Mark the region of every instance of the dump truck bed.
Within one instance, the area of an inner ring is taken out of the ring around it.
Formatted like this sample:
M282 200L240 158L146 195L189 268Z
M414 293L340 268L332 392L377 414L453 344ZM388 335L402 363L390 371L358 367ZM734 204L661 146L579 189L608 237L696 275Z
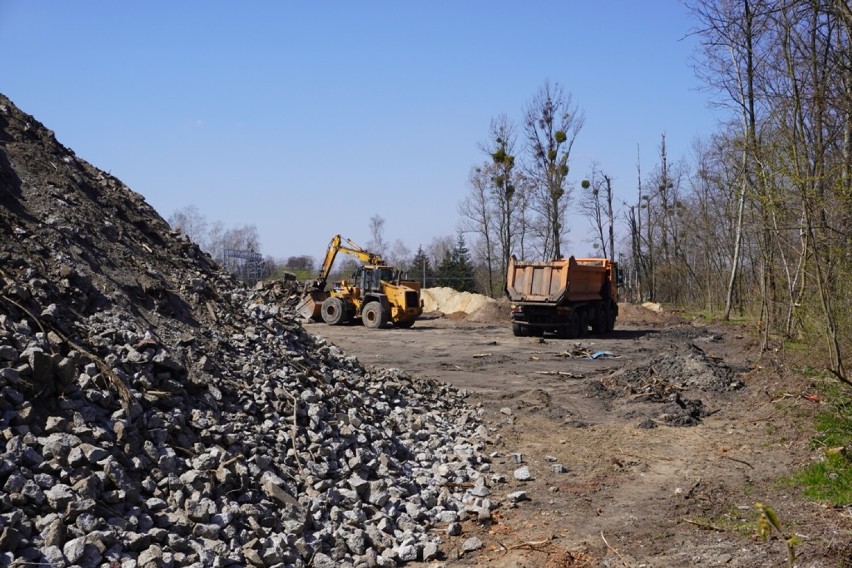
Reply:
M510 300L515 303L549 304L556 305L566 302L575 302L601 300L607 282L611 263L606 259L577 259L573 257L546 262L530 262L511 258L508 266L506 291Z

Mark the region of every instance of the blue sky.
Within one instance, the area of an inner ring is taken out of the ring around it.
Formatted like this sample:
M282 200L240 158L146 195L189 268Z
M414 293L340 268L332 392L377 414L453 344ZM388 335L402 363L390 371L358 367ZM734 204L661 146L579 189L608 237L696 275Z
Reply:
M385 218L385 241L401 240L413 250L438 236L455 234L459 221L457 205L466 196L469 170L485 158L477 146L487 139L490 119L503 113L520 124L525 107L546 79L561 84L587 116L573 150L570 178L578 183L596 160L614 180L617 197L634 200L638 143L643 173L654 169L661 134L665 131L670 159L688 156L693 139L713 133L717 123L689 63L696 42L687 35L694 22L678 0L507 2L503 1L369 2L175 1L149 0L145 2L0 0L0 52L3 56L0 92L55 132L58 140L95 166L112 173L144 197L164 217L188 205L196 205L209 221L257 225L264 254L280 257L304 254L320 257L330 237L338 232L363 245L369 240L369 217L378 214ZM571 251L589 252L587 222L572 217Z

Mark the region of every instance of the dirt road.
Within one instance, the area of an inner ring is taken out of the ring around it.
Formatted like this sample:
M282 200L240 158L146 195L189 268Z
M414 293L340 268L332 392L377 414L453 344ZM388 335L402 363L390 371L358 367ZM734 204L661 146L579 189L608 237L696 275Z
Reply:
M508 321L476 322L427 315L411 329L370 331L362 327L307 324L308 331L327 338L367 366L402 368L410 374L445 381L469 392L470 404L481 404L494 455L488 479L506 479L490 483L491 496L504 502L489 521L466 521L462 535L450 538L438 527L444 541L440 566L615 566L636 567L717 566L783 566L788 552L782 539L756 539L757 500L776 508L788 536L799 533L798 566L840 566L852 559L850 512L803 501L794 487L779 480L817 455L808 448L810 418L818 405L804 398L808 385L801 378L755 364L754 347L745 333L733 327L705 327L627 305L614 333L609 336L570 340L513 337ZM466 553L462 545L473 536L483 541L479 549ZM529 498L511 505L505 495L523 490ZM513 473L525 465L533 479L518 481Z

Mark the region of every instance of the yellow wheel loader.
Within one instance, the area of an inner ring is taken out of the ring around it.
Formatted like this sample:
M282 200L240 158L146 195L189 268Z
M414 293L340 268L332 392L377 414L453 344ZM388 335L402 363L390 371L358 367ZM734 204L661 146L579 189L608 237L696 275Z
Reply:
M366 251L348 239L335 234L330 243L317 278L306 284L303 298L295 309L305 320L322 321L331 325L339 325L360 319L366 327L374 329L385 327L390 321L395 327L410 328L422 313L422 303L420 297L420 284L415 281L402 279L398 270L385 264L379 255ZM350 279L335 282L330 290L326 290L327 279L339 251L357 257L363 264L358 267Z

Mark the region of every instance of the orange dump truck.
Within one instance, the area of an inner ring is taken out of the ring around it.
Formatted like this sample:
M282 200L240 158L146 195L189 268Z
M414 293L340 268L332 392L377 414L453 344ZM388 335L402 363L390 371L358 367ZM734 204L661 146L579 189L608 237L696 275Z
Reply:
M506 292L512 306L512 323L514 336L540 336L547 332L554 332L558 337L573 338L586 336L590 328L594 334L602 334L613 330L618 313L618 273L617 264L606 258L571 258L547 262L531 262L511 258L508 266Z

